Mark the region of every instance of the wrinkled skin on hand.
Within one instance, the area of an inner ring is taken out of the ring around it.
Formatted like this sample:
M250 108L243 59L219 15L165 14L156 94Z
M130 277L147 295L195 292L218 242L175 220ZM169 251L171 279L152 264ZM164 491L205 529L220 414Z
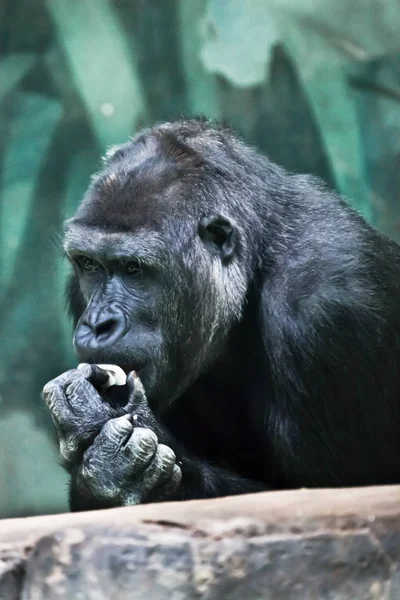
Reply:
M75 497L83 497L85 506L90 508L90 499L105 506L120 506L167 499L179 488L182 475L173 450L166 445L159 442L156 432L159 428L147 402L143 387L138 377L133 372L129 374L123 395L117 388L109 388L107 395L101 395L98 391L107 380L107 375L95 365L87 365L81 369L70 370L46 384L43 391L43 398L50 411L59 438L60 454L66 468L72 475L72 485Z
M93 495L98 500L118 506L138 504L148 501L160 501L169 498L179 485L181 480L181 469L176 463L176 457L172 449L163 444L159 444L157 436L151 429L134 426L132 419L126 415L106 422L100 433L84 454L82 462L78 469L76 482L79 489L87 496Z

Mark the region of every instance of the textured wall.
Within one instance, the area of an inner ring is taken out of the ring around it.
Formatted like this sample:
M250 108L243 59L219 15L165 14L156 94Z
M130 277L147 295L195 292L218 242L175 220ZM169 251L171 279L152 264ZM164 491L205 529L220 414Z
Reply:
M40 389L47 380L75 364L71 351L71 331L64 314L62 289L66 271L59 252L62 221L73 212L107 145L121 142L142 126L181 115L202 114L227 120L249 140L290 169L318 174L343 193L370 221L392 237L399 237L400 217L399 202L400 101L399 0L245 0L4 0L0 4L0 517L65 510L66 504L66 477L57 464L51 424L40 400Z

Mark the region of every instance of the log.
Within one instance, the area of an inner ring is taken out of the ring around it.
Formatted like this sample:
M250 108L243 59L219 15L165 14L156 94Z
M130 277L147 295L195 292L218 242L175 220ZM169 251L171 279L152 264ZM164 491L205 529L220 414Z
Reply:
M199 600L359 600L400 600L400 486L348 489L305 490L263 493L211 500L156 504L99 511L0 521L0 600L70 599L75 600Z

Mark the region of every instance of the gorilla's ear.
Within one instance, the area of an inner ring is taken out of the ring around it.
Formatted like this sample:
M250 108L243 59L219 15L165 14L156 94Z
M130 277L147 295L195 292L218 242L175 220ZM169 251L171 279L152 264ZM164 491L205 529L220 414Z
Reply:
M201 219L199 226L199 235L204 244L211 254L218 256L223 260L228 260L233 257L236 249L237 241L237 231L234 225L226 218L219 215L212 215Z

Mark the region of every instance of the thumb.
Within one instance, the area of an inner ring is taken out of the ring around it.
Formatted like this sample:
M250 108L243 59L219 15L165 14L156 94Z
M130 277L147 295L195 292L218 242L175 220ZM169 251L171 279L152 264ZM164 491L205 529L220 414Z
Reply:
M146 402L146 396L144 388L142 383L140 379L137 375L135 371L129 372L127 377L126 384L128 388L128 406L134 406L140 403Z

